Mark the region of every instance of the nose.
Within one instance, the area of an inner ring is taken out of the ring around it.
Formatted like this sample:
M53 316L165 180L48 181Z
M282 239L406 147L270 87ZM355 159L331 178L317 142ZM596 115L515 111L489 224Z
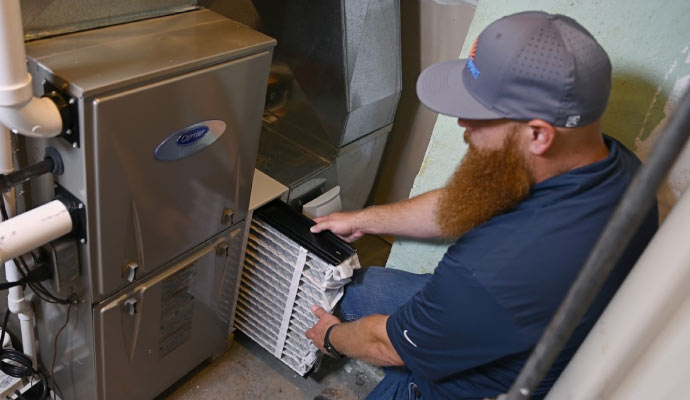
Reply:
M466 129L467 129L471 126L470 125L468 120L461 119L463 118L458 118L457 123L458 121L458 125Z

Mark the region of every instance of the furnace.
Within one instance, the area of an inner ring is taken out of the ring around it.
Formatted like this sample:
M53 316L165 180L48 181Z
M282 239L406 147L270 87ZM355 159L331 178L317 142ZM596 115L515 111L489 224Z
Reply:
M75 199L86 212L83 233L64 246L77 252L80 263L76 274L73 264L58 263L58 268L72 268L72 273L56 274L60 294L81 299L57 345L54 373L57 386L65 399L151 399L204 360L224 350L233 315L237 284L247 232L245 228L270 63L275 40L206 9L35 41L27 45L29 72L33 75L34 93L51 93L64 99L62 136L50 139L25 138L29 164L42 157L47 145L57 149L64 163L63 175L36 179L20 199L30 208L53 199L56 191ZM65 321L65 307L38 301L35 305L41 364L51 366L54 337Z

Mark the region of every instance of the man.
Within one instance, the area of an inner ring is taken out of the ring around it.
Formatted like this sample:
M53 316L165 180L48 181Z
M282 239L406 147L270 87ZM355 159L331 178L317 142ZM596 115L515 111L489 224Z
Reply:
M605 52L586 29L566 16L529 11L508 16L489 25L476 40L467 60L454 60L432 65L421 74L416 87L421 101L434 111L457 117L470 149L445 187L399 203L318 218L312 232L328 229L350 242L367 233L418 237L460 237L448 250L432 276L371 267L360 272L346 289L341 308L347 324L316 306L313 311L320 321L306 334L320 349L333 355L343 354L387 367L386 376L369 397L374 399L409 398L485 398L508 391L590 252L639 165L639 160L619 142L602 134L600 120L606 106L611 85L611 65ZM543 397L568 362L656 230L658 215L654 206L534 397Z

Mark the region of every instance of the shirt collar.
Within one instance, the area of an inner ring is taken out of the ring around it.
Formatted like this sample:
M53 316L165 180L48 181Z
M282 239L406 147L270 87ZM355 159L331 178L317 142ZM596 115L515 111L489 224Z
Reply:
M612 171L618 167L618 162L620 150L620 144L614 139L604 134L604 139L605 143L609 149L609 154L605 159L571 170L547 179L533 186L530 190L528 197L519 204L516 209L540 207L571 197L600 183L611 175Z

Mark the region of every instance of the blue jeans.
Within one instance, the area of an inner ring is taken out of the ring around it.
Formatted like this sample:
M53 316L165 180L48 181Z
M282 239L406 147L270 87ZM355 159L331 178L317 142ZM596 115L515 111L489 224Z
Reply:
M344 295L339 308L346 320L352 321L371 314L381 314L390 315L403 305L409 301L411 297L423 288L430 278L431 274L416 274L399 270L376 267L369 267L360 270L356 270L351 283L346 286ZM391 399L417 400L422 399L410 371L404 367L384 367L385 377L368 396L368 400Z

